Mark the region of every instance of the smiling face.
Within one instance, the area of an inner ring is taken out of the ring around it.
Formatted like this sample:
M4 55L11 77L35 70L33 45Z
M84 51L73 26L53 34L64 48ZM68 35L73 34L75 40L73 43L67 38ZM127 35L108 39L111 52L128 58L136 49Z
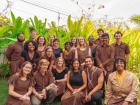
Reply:
M104 45L108 45L109 39L105 38L107 39L102 39L102 44Z
M56 38L55 37L54 35L50 35L50 42L54 42L52 41Z
M83 37L79 37L79 43L80 45L84 45L85 43L85 39Z
M123 63L125 62L119 61L117 62L116 63L116 67L117 71L123 71L125 68L125 64Z
M44 44L45 42L45 38L44 37L40 37L38 41L40 45L41 44Z
M32 67L33 66L29 63L28 63L24 65L22 69L23 70L23 74L27 75L31 73Z
M62 67L64 63L63 59L60 57L57 59L57 66Z
M30 51L34 51L35 49L35 47L32 42L29 42L28 47L29 52Z
M39 63L40 72L46 72L48 70L49 62L45 59L41 59Z
M73 37L71 40L72 45L73 44L76 44L77 40L76 41L76 37Z
M23 33L20 33L17 38L19 42L24 42L25 38Z
M73 62L73 66L74 70L78 70L80 66L80 64L78 60L76 60Z
M53 45L54 47L58 47L59 45L59 41L58 40L54 40Z
M31 39L34 40L36 39L37 35L37 33L35 31L31 31L30 36L31 34Z
M90 43L94 43L94 37L93 36L89 36L88 40L89 42Z
M114 36L116 40L116 41L121 40L122 36L120 33L116 33Z
M104 33L104 31L102 30L100 30L97 32L99 37L101 37Z
M71 48L70 43L66 43L65 45L65 49L68 50Z
M86 58L85 60L85 64L88 68L92 68L93 64L93 62L91 58Z
M46 53L48 57L52 57L53 53L53 49L51 47L47 49Z

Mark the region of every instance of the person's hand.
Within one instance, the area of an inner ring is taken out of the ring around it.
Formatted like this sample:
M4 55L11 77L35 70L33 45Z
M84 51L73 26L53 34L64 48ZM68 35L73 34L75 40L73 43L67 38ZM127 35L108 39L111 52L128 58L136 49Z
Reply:
M46 90L44 88L42 91L43 97L44 95L43 99L44 99L48 98L46 96Z
M24 96L20 97L20 100L30 100L30 97L26 95L22 95Z
M73 94L80 92L80 90L78 89L74 89Z
M40 93L42 94L37 94L37 96L41 101L44 97L44 94Z
M91 95L89 94L88 95L87 94L85 98L86 102L87 102L91 100Z
M122 105L129 105L129 102L125 101L124 102Z

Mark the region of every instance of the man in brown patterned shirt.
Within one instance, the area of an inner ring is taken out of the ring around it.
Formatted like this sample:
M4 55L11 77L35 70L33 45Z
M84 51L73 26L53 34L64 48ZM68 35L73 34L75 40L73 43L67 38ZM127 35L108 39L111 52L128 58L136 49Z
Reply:
M105 80L107 81L109 74L112 73L114 65L114 48L113 47L109 45L109 35L106 33L105 32L102 36L102 45L98 46L96 50L96 58L98 66L103 70L104 70Z
M129 44L127 44L123 42L122 43L121 37L122 39L122 33L120 31L116 31L118 32L115 32L114 36L116 40L116 42L111 45L114 47L115 53L115 59L119 59L117 58L124 59L127 63L128 61L129 56L130 52L130 49L128 45Z
M21 64L20 65L21 61L21 54L23 50L23 45L24 39L25 41L24 34L23 33L19 33L17 37L17 42L16 42L13 44L9 45L6 51L6 56L10 63L10 67L12 72L12 74L17 73L19 70L19 68Z
M33 78L34 83L33 94L31 98L31 101L33 105L40 105L45 102L52 103L55 98L57 93L57 89L56 85L52 84L54 83L54 78L50 70L48 69L49 63L46 59L41 59L39 62L38 69L39 70L35 72Z

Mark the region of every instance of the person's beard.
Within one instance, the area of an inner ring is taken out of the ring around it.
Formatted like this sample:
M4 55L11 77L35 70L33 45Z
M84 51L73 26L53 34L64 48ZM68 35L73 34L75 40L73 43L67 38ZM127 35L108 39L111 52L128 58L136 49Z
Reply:
M25 39L22 40L18 39L17 38L18 42L23 43Z

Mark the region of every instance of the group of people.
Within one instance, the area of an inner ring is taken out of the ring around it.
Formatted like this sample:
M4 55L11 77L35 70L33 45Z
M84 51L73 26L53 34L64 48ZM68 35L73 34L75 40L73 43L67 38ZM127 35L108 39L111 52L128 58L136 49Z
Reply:
M139 82L137 77L132 73L126 70L126 65L128 61L130 50L128 44L124 43L121 39L123 34L118 31L114 33L114 37L116 40L111 46L109 43L109 34L105 33L103 29L97 29L98 39L94 39L93 35L89 36L88 42L81 36L77 38L73 37L70 41L66 42L63 49L59 47L59 39L52 35L49 36L49 41L47 44L45 36L38 36L35 30L32 27L30 30L31 39L24 43L25 38L24 33L20 33L17 37L17 42L13 44L10 44L6 51L6 55L10 63L11 72L11 76L8 81L9 87L9 92L8 99L5 105L44 105L53 104L54 100L57 98L61 100L61 105L103 105L103 103L107 105L137 105L138 85Z

